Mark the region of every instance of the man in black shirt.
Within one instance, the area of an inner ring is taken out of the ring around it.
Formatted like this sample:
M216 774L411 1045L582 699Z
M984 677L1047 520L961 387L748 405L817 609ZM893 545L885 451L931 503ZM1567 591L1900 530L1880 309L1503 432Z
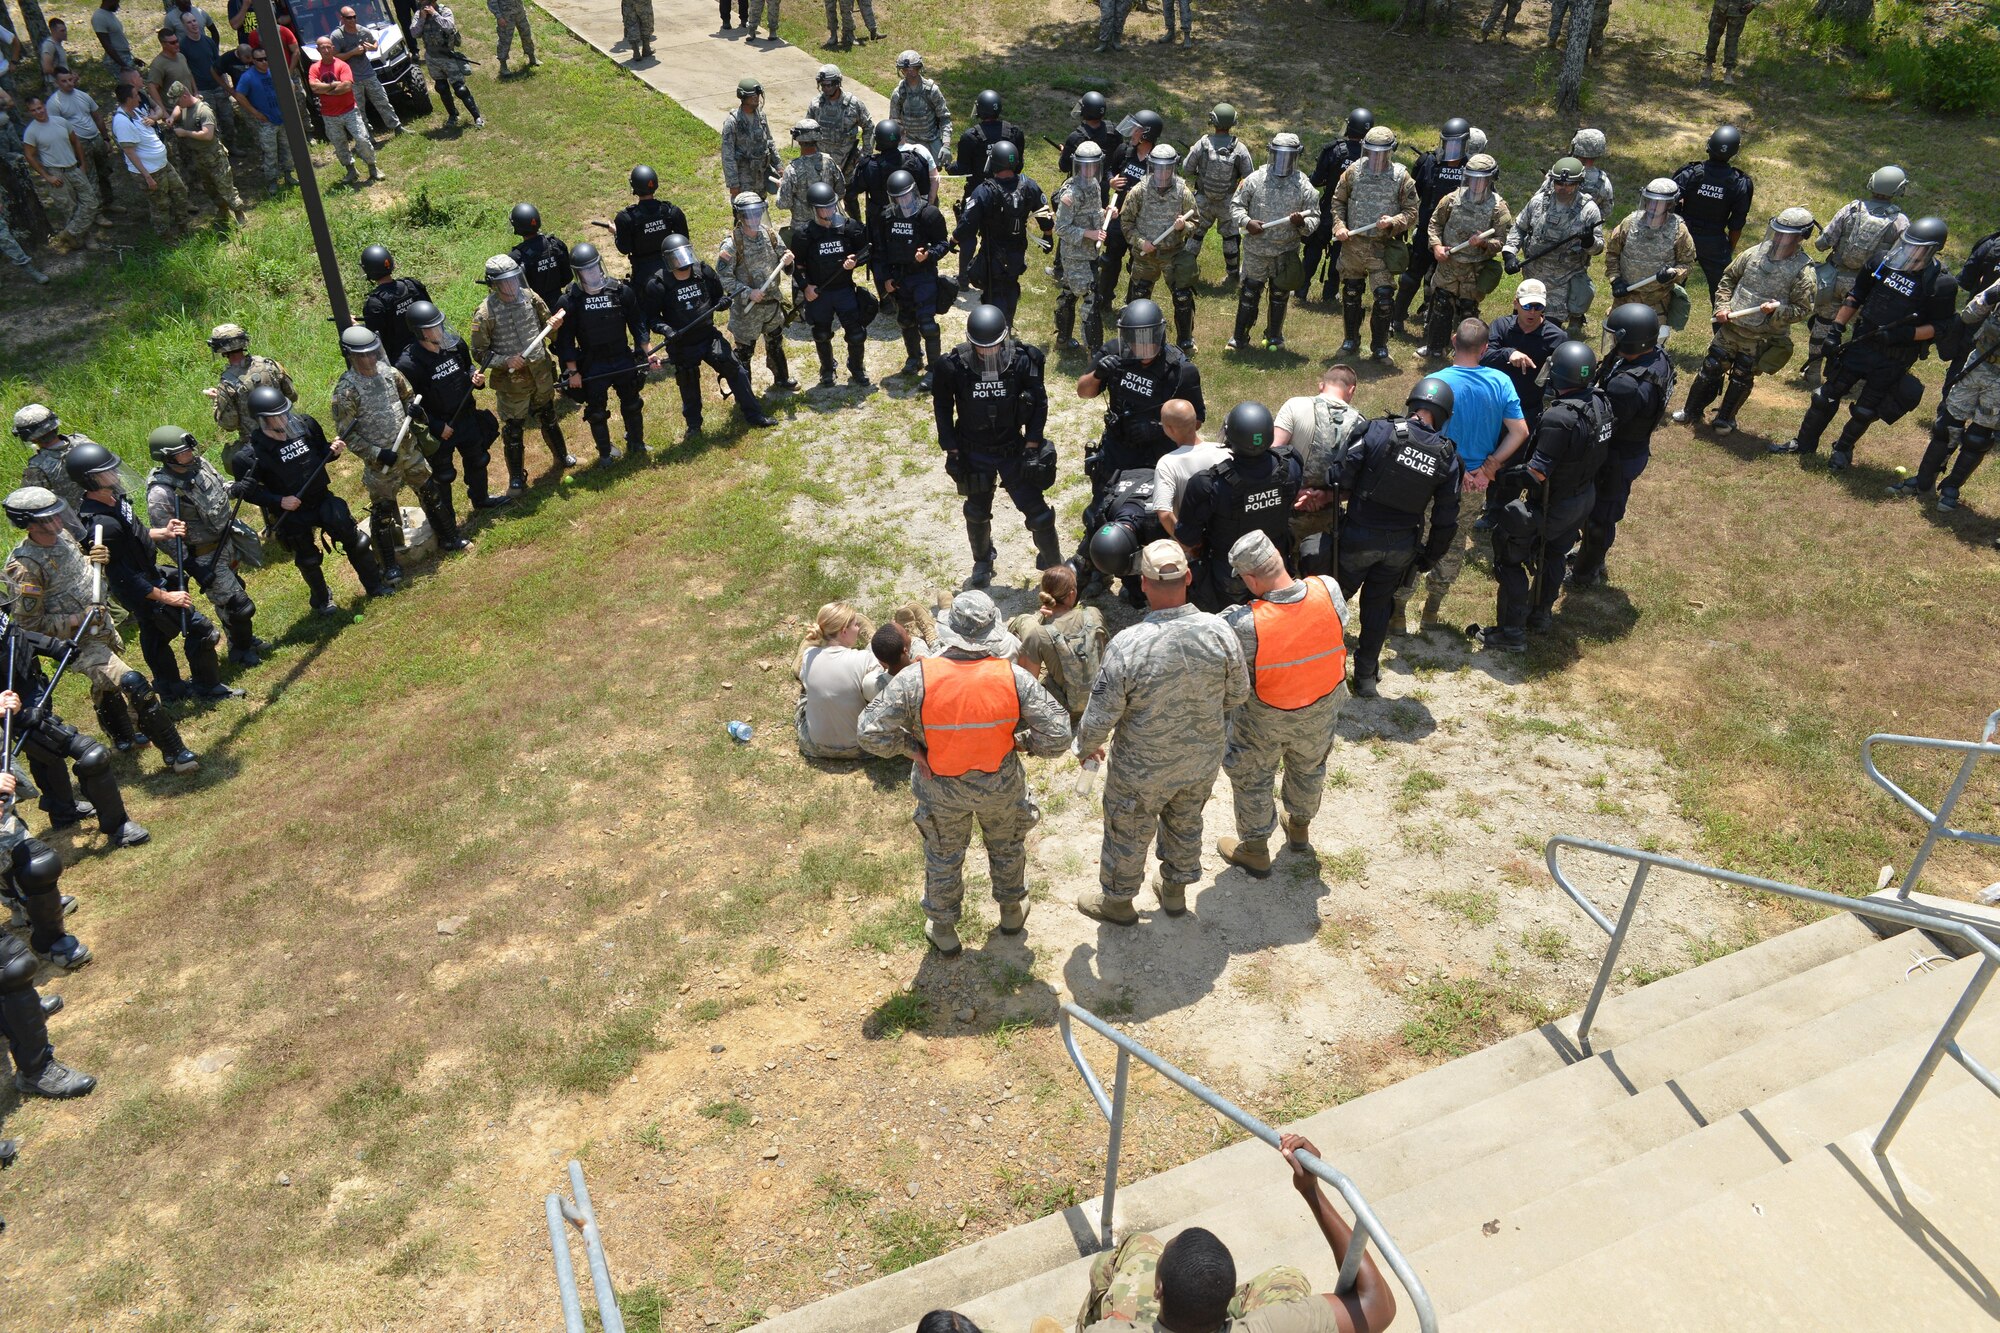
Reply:
M468 500L474 509L501 508L511 503L511 495L491 495L488 473L491 444L500 436L498 418L474 401L474 391L485 386L484 375L474 366L466 342L446 326L442 312L431 302L414 302L406 316L414 338L395 364L422 400L423 425L442 447L428 459L436 488L443 493L463 470Z
M906 351L906 360L899 373L906 376L920 374L919 389L929 389L942 354L939 313L952 305L956 292L938 272L937 265L942 256L954 247L941 211L925 200L915 176L898 170L887 181L888 208L874 229L885 290L896 303L896 312Z
M1499 317L1489 329L1487 350L1479 364L1505 372L1510 377L1521 401L1525 422L1532 433L1543 410L1543 389L1540 381L1541 369L1555 349L1567 338L1563 328L1545 319L1546 288L1540 279L1525 279L1517 288L1513 313Z
M1253 531L1263 531L1291 568L1293 562L1290 518L1302 481L1301 465L1290 449L1272 449L1273 415L1261 403L1247 402L1235 405L1225 419L1224 438L1231 459L1191 478L1183 495L1174 534L1194 563L1190 596L1199 609L1216 614L1231 604L1248 604L1250 594L1228 559L1237 540Z
M543 232L541 215L535 204L523 202L514 206L510 219L513 231L523 239L508 252L522 268L524 282L553 310L573 276L568 257L568 248L560 238Z
M1103 150L1108 164L1124 142L1115 129L1105 123L1107 104L1101 92L1089 91L1080 97L1074 112L1079 123L1066 139L1059 151L1059 173L1066 178L1073 173L1074 153L1079 144L1087 141L1095 143ZM1115 171L1117 166L1110 166L1108 170Z
M231 494L278 513L277 535L291 554L309 591L312 610L321 615L339 614L324 576L317 538L322 531L342 546L368 597L393 594L344 500L331 493L325 469L339 451L328 441L320 424L308 414L293 411L282 392L271 386L258 386L247 395L247 407L257 426L231 460L230 469L237 478Z
M1672 176L1682 193L1675 209L1683 217L1696 246L1698 263L1705 276L1714 305L1714 290L1734 254L1754 199L1754 182L1749 175L1730 163L1742 145L1741 131L1731 124L1716 128L1708 140L1706 161L1689 161Z
M367 247L361 255L364 274L376 284L364 302L361 323L375 334L382 342L386 359L392 364L412 338L406 320L407 310L413 302L431 300L430 295L422 282L412 278L394 276L394 257L385 245L375 244Z
M778 424L764 413L755 395L746 365L738 360L714 324L714 315L728 304L720 278L708 264L697 257L687 236L674 235L667 237L662 251L666 266L649 281L648 307L657 313L653 329L664 337L662 355L672 362L689 437L699 433L703 420L701 370L704 364L718 372L746 421L755 428Z
M1605 319L1604 334L1613 341L1612 355L1600 365L1596 384L1610 403L1614 425L1605 461L1595 480L1595 499L1583 530L1583 541L1568 580L1573 589L1606 580L1605 560L1626 511L1632 486L1650 462L1650 438L1669 408L1675 376L1670 360L1658 345L1662 322L1658 312L1643 302L1629 302L1613 309Z
M583 415L596 445L600 465L622 457L610 439L608 396L616 390L628 451L645 455L642 388L645 369L658 369L637 292L631 284L605 274L598 251L590 243L577 243L569 255L575 278L558 305L565 316L556 336L556 357L563 363L568 393L583 404Z
M1465 183L1464 170L1469 154L1471 126L1467 119L1455 116L1442 124L1439 148L1421 153L1412 171L1419 193L1419 211L1408 269L1399 277L1391 323L1391 331L1408 337L1407 321L1413 300L1436 261L1428 239L1430 221L1439 201Z
M845 336L850 384L864 388L871 384L865 365L867 328L878 308L875 296L855 284L855 270L870 259L871 250L864 226L840 213L838 194L830 183L814 182L806 193L812 219L793 228L789 243L806 297L802 312L812 330L820 367L819 388L833 387L836 375L833 347L833 326L838 321Z
M1198 422L1206 417L1199 369L1178 348L1166 343L1164 314L1155 302L1143 300L1128 303L1118 317L1118 341L1105 347L1089 370L1077 380L1078 397L1089 399L1108 394L1104 429L1096 452L1085 459L1095 498L1114 475L1130 469L1150 468L1175 446L1160 424L1161 407L1172 399L1185 399L1193 406Z
M974 562L966 587L984 587L992 581L996 551L991 542L992 505L996 484L1003 485L1034 539L1039 569L1062 562L1055 514L1044 494L1055 482L1055 450L1044 438L1048 407L1041 350L1013 339L1005 312L983 303L967 316L967 339L939 362L931 383L934 423L948 470L964 500L962 509Z
M1374 124L1373 112L1358 106L1350 112L1343 137L1330 142L1321 150L1309 178L1310 183L1320 190L1319 224L1304 242L1303 260L1308 290L1323 261L1330 258L1321 300L1333 301L1340 246L1332 237L1334 214L1332 194L1346 168L1365 155L1363 140Z
M651 166L641 165L633 168L629 176L630 189L638 198L614 217L615 248L629 259L630 283L634 291L642 290L647 279L662 266L661 247L668 234L688 235L689 228L685 213L671 202L656 197L659 181L657 173Z

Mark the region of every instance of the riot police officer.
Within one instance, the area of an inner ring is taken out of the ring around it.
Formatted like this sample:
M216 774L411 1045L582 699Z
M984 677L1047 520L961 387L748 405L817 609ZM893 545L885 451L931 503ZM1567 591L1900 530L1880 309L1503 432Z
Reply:
M833 326L837 319L845 336L850 385L864 388L871 384L865 365L866 333L877 309L876 297L855 283L855 270L870 259L870 245L863 225L841 214L838 194L830 184L818 181L807 190L811 220L793 229L789 243L804 287L805 303L802 311L812 330L820 368L819 388L833 387L836 373L833 351Z
M1012 142L1002 142L987 149L988 177L968 197L954 238L962 245L976 237L976 257L968 261L967 281L980 292L981 302L999 307L1011 321L1020 298L1020 277L1025 272L1029 220L1044 209L1047 201L1039 184L1020 171L1021 152Z
M1165 318L1158 305L1147 299L1129 303L1118 315L1116 345L1108 345L1076 383L1079 398L1109 397L1097 452L1086 461L1096 496L1114 475L1133 468L1150 468L1174 446L1160 425L1160 410L1166 402L1178 398L1192 403L1198 420L1206 417L1199 370L1179 349L1166 343Z
M1529 455L1521 481L1522 493L1502 506L1494 531L1494 566L1497 582L1496 623L1484 632L1485 647L1511 652L1525 651L1527 629L1546 629L1552 622L1552 608L1561 590L1566 561L1595 503L1595 480L1604 465L1616 425L1610 399L1595 386L1597 356L1589 344L1571 339L1557 348L1550 361L1550 387L1554 395L1524 451Z
M1013 338L1005 311L984 303L968 314L966 341L956 346L936 367L932 388L934 419L947 470L964 499L962 510L974 562L966 587L984 587L992 581L996 551L991 542L992 502L997 482L1004 486L1035 541L1039 569L1062 563L1055 515L1044 494L1055 482L1055 449L1045 438L1048 403L1043 374L1044 352Z
M156 428L149 437L149 450L157 465L146 479L147 513L165 539L166 549L180 572L182 592L192 583L202 588L214 607L229 642L229 660L245 666L257 666L271 646L254 634L253 619L256 608L237 572L242 548L247 547L261 559L259 543L237 523L228 483L213 465L199 455L200 443L192 433L171 425Z
M940 312L952 305L957 292L938 271L938 260L954 247L941 211L926 200L915 176L899 169L887 179L888 208L875 230L884 285L896 305L896 314L906 351L906 361L898 373L906 376L921 374L919 389L930 389L941 354Z
M1338 268L1339 244L1333 240L1334 212L1332 206L1333 192L1346 169L1365 155L1364 138L1374 126L1374 118L1370 109L1358 107L1350 111L1343 135L1323 147L1308 178L1309 184L1319 191L1319 221L1306 238L1303 252L1306 286L1300 292L1305 293L1320 270L1323 261L1329 261L1321 299L1331 301Z
M1464 184L1464 169L1470 154L1471 123L1463 117L1452 117L1442 124L1438 148L1421 153L1412 171L1418 190L1419 209L1408 269L1399 276L1390 325L1391 332L1409 337L1407 321L1415 297L1436 260L1426 240L1432 214L1442 199Z
M1094 355L1102 342L1102 322L1096 266L1107 234L1104 181L1106 154L1094 141L1084 140L1070 156L1072 174L1059 189L1055 202L1056 276L1058 287L1053 308L1056 342L1060 355L1082 350ZM1084 344L1078 345L1074 338L1079 300L1083 307Z
M1832 267L1832 282L1821 284L1820 299L1809 322L1810 348L1802 373L1807 389L1820 387L1826 334L1839 308L1862 272L1875 268L1904 233L1911 221L1895 201L1908 190L1908 176L1900 167L1892 165L1879 168L1868 178L1869 197L1853 199L1837 212L1815 241L1818 249L1829 256L1820 268Z
M277 530L307 586L313 611L323 615L339 614L324 576L317 538L322 531L343 547L353 571L369 597L385 596L392 593L346 502L332 493L327 480L327 465L342 451L329 442L319 422L308 414L293 411L283 393L271 385L252 389L245 402L258 427L236 460L242 471L230 491L278 514Z
M1451 440L1442 433L1455 405L1453 390L1444 380L1426 376L1412 387L1406 399L1407 416L1387 416L1371 421L1357 442L1336 460L1325 481L1347 501L1338 541L1338 580L1346 598L1360 597L1361 630L1352 655L1354 694L1364 698L1377 698L1381 651L1392 624L1397 589L1441 558L1456 537L1463 469Z
M1733 125L1722 125L1708 139L1706 161L1688 161L1672 178L1681 191L1676 210L1683 217L1695 242L1698 264L1705 276L1714 305L1715 290L1742 234L1754 199L1754 182L1748 174L1731 164L1743 144L1741 131Z
M424 283L413 278L395 276L395 259L386 246L374 243L363 250L361 260L364 273L376 285L364 301L361 323L376 334L386 350L388 359L392 364L410 338L405 318L408 306L419 300L431 300Z
M862 221L875 245L882 244L881 223L890 212L892 191L889 180L899 171L911 176L920 195L929 202L936 199L936 186L930 161L922 152L902 147L902 126L895 119L884 119L874 125L874 151L860 162L852 183L853 195L860 203Z
M1058 170L1065 176L1073 175L1076 149L1084 142L1094 142L1108 160L1123 146L1123 140L1114 128L1105 123L1108 107L1103 94L1095 90L1081 94L1074 111L1079 124L1067 137L1059 152Z
M1253 531L1263 531L1290 567L1293 563L1290 520L1302 480L1301 465L1292 451L1272 449L1274 423L1271 412L1258 402L1236 404L1225 419L1224 438L1231 459L1189 479L1174 532L1193 560L1191 598L1200 609L1211 612L1249 601L1249 592L1230 563L1229 553L1237 540Z
M1145 546L1167 535L1152 504L1156 470L1147 467L1127 469L1110 477L1100 493L1086 509L1083 516L1084 541L1070 563L1084 579L1083 597L1098 595L1108 579L1122 580L1121 596L1135 609L1145 604L1139 580L1138 556Z
M687 236L668 236L662 250L666 266L650 280L648 307L659 313L653 330L664 336L662 355L672 362L688 435L698 434L703 421L701 370L705 364L721 375L746 422L756 428L778 424L764 413L753 390L746 365L738 360L714 324L714 315L727 306L728 298L715 270L697 257Z
M383 364L381 343L368 330L351 327L340 336L348 368L333 385L330 406L336 422L336 441L350 447L363 463L362 484L370 503L369 524L372 547L386 579L394 585L404 576L397 554L411 545L399 497L405 487L414 492L433 531L439 553L460 551L468 545L459 534L450 494L431 469L430 456L438 447L417 422L417 394L404 374Z
M556 356L563 364L568 391L583 404L583 414L597 448L599 464L618 460L623 455L611 442L608 405L609 393L616 391L628 450L639 456L645 454L642 389L644 370L659 368L634 286L605 274L597 248L586 242L572 246L570 260L576 277L558 305L565 317L556 337ZM662 261L656 251L651 257L656 264Z
M423 423L440 448L428 459L437 489L445 492L462 471L468 500L474 509L500 508L512 503L510 494L491 495L488 472L491 446L501 435L498 418L475 402L475 390L485 387L485 376L475 367L467 343L447 326L439 307L427 301L414 303L405 314L414 338L395 365L421 398ZM563 271L569 272L568 257L563 255Z
M523 280L552 310L573 277L566 244L560 238L543 232L541 215L535 204L523 202L513 206L510 217L511 229L523 239L508 252L523 270Z
M1650 461L1650 438L1667 411L1674 388L1675 370L1660 344L1663 322L1656 308L1642 302L1629 302L1615 307L1605 318L1604 333L1611 354L1600 364L1596 383L1610 404L1614 424L1603 466L1596 476L1594 502L1583 527L1583 540L1568 580L1573 588L1606 580L1605 558L1616 538L1616 529L1625 514L1632 486Z
M30 835L14 807L16 777L8 771L0 785L0 893L12 908L12 925L29 927L30 957L10 931L0 930L0 1027L13 1039L12 1025L23 1016L12 1002L15 990L33 979L37 958L70 972L90 963L93 953L65 928L65 914L76 906L75 899L60 893L61 858L54 850ZM27 1052L17 1047L12 1054L22 1071L33 1067L33 1059L42 1053L30 1046ZM10 713L25 710L18 690L4 701ZM25 724L18 717L14 724L17 729ZM47 1047L44 1027L42 1046Z
M1012 144L1016 151L1016 167L1025 158L1026 136L1019 126L1002 118L1002 100L998 92L990 89L979 92L975 100L975 121L958 137L951 172L966 177L965 198L969 201L971 194L989 177L991 170L990 155L991 149L1002 143Z
M1849 468L1856 443L1877 418L1892 422L1917 406L1923 387L1909 371L1929 354L1937 334L1956 318L1957 282L1935 257L1948 235L1945 220L1936 216L1917 219L1873 270L1860 273L1824 335L1831 365L1811 400L1795 437L1770 451L1810 457L1844 396L1858 388L1847 420L1828 457L1831 472ZM1843 350L1840 341L1850 327L1854 337Z
M1814 271L1802 248L1815 223L1811 213L1800 206L1784 209L1769 223L1766 239L1730 261L1716 284L1712 342L1690 386L1688 398L1672 419L1696 427L1727 376L1728 384L1711 427L1720 436L1735 430L1736 415L1748 398L1756 375L1781 371L1793 348L1786 329L1811 315L1816 289Z
M1123 141L1119 151L1107 157L1104 176L1108 206L1121 207L1127 191L1144 178L1151 149L1161 142L1165 128L1163 117L1151 110L1140 110L1125 118L1116 128ZM1129 253L1129 245L1121 227L1109 227L1098 267L1099 306L1106 309L1115 301L1118 283Z
M629 185L637 200L614 216L614 241L616 249L629 260L631 285L635 292L642 289L647 279L662 266L661 247L667 235L688 233L689 228L685 213L674 204L657 196L659 176L650 165L634 166L629 175ZM572 251L572 266L580 268Z

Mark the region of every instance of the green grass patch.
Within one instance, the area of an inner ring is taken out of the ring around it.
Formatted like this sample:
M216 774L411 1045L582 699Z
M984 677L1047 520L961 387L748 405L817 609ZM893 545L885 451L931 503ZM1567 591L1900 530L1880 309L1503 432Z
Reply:
M1399 1029L1403 1042L1416 1056L1455 1058L1492 1043L1524 1023L1531 1026L1550 1020L1548 1007L1522 991L1498 987L1476 977L1450 978L1438 976L1425 980L1408 995L1417 1013Z
M698 1114L703 1118L718 1122L732 1129L747 1128L754 1117L750 1108L739 1101L729 1099L706 1103L698 1109Z
M1570 954L1573 946L1568 936L1560 930L1553 927L1541 927L1522 932L1520 939L1521 946L1530 954L1552 964L1560 962Z
M1475 926L1488 925L1497 918L1498 895L1490 891L1470 889L1432 891L1426 895L1428 901Z

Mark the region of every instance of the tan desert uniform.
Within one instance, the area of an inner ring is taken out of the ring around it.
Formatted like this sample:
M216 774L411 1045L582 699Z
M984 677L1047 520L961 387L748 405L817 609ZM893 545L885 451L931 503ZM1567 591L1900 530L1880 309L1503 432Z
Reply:
M783 278L771 283L762 301L751 301L752 293L763 288L788 251L768 223L751 233L739 225L723 238L715 269L730 302L727 326L739 360L746 365L759 339L764 340L766 364L776 382L789 379L788 364L782 340L785 324Z
M555 406L555 369L546 338L524 355L525 364L520 370L508 370L506 362L522 352L551 318L544 300L520 279L515 300L504 301L496 290L490 292L473 316L468 343L472 357L483 370L494 393L510 475L519 480L524 423L531 414L539 424L546 444L560 464L569 454L557 420Z
M1413 177L1401 163L1391 161L1389 172L1371 172L1366 154L1344 171L1335 189L1333 206L1336 215L1350 231L1357 231L1387 216L1391 221L1364 236L1351 236L1341 243L1338 275L1343 281L1365 280L1369 288L1378 294L1394 285L1394 277L1386 266L1385 241L1408 232L1419 214L1419 192Z
M1625 300L1647 304L1665 320L1676 284L1698 259L1693 239L1680 215L1669 212L1661 226L1649 226L1643 206L1627 215L1606 238L1604 254L1606 277L1633 287L1656 276L1665 267L1680 271L1672 281L1653 282L1628 294Z
M433 474L425 456L425 446L436 448L422 425L415 422L403 429L414 408L415 391L402 373L378 361L378 373L364 376L351 369L342 373L331 391L331 407L337 433L364 463L363 484L370 501L371 535L385 564L407 545L397 496L406 485L414 494L428 485ZM394 461L384 466L380 457L394 448Z
M1444 245L1448 250L1491 230L1490 249L1485 245L1470 246L1452 257L1434 263L1430 280L1433 288L1475 308L1483 297L1478 286L1481 270L1497 252L1513 223L1512 210L1496 189L1490 189L1482 199L1471 199L1463 185L1445 196L1434 209L1426 238L1430 245Z
M1232 220L1243 233L1243 277L1246 282L1268 282L1279 259L1299 246L1303 239L1317 228L1320 214L1317 189L1311 185L1306 172L1295 168L1282 177L1273 175L1268 164L1254 170L1237 188L1232 203ZM1301 225L1294 227L1288 219L1294 211L1303 214ZM1246 225L1253 220L1264 224L1261 232L1251 233Z

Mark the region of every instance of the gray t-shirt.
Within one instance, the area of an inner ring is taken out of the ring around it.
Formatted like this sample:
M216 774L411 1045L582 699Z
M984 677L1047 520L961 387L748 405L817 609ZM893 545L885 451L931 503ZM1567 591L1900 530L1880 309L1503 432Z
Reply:
M805 737L816 750L860 753L857 724L866 701L865 686L878 664L870 651L831 644L807 650L798 673L804 687L804 706L801 720Z
M373 33L358 25L352 34L338 27L329 34L336 56L348 64L354 83L378 81L378 77L373 69L368 56L361 48L362 42L374 40Z
M80 87L72 92L55 92L46 99L51 119L62 118L79 139L88 140L100 137L95 115L100 105Z
M24 143L34 148L42 166L51 171L77 166L78 160L70 140L70 130L67 122L51 114L45 121L31 120L21 134Z
M113 58L126 67L134 66L132 53L124 26L116 13L100 7L92 11L90 23L93 31L101 36L108 45Z

